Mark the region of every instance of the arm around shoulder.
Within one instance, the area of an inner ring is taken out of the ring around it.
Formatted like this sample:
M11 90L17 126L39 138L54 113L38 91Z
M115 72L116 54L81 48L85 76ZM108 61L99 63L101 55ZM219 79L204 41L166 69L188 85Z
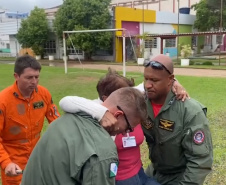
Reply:
M98 120L99 121L101 120L105 113L108 109L105 107L93 101L82 97L74 96L67 96L63 98L62 98L59 103L60 106L63 111L71 113L82 112L80 111L85 112L93 117L93 118Z

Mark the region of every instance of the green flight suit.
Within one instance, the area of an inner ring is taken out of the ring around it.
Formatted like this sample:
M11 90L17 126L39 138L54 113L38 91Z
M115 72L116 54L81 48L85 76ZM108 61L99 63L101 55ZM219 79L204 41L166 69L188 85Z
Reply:
M161 185L202 185L206 176L211 170L213 159L213 152L211 134L208 125L208 121L206 117L206 111L207 109L194 99L187 100L184 102L176 100L175 95L171 92L169 92L165 102L158 115L154 119L154 115L150 100L147 100L148 112L150 123L144 124L142 126L145 135L149 150L149 157L152 163L148 168L146 172L149 176L153 176Z
M103 185L115 185L115 176L117 171L118 157L115 143L105 129L95 120L85 113L71 114L67 113L52 123L37 144L33 151L23 174L23 177L21 185ZM111 166L113 170L109 170Z

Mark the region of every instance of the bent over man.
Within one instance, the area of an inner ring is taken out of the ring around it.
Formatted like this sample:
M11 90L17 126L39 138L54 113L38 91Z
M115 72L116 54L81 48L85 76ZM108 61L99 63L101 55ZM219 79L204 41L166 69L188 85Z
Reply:
M118 159L116 147L109 133L100 125L98 121L87 114L83 112L75 114L70 114L68 113L55 120L44 134L33 151L23 174L22 185L88 185L114 185L118 166ZM114 128L114 134L118 134L134 128L141 122L145 122L147 118L147 111L144 97L139 91L131 87L125 87L115 91L102 103L117 120L117 123Z
M0 159L1 169L2 185L19 185L22 177L18 172L24 169L31 153L38 140L39 140L45 117L47 118L49 123L59 117L59 114L56 105L54 105L50 94L48 90L42 86L38 85L41 66L34 58L28 55L20 57L16 60L14 70L15 83L0 92L0 138L1 136L0 145Z

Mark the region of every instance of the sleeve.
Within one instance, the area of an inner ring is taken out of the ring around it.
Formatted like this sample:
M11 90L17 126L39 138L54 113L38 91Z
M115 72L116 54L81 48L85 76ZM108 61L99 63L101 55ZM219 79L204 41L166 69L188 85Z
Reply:
M7 152L4 148L2 144L2 138L0 138L0 160L1 168L4 169L5 169L8 164L12 162L10 158L8 153ZM3 128L5 124L5 112L6 112L4 107L1 103L0 106L0 137L2 134Z
M144 87L144 83L143 82L138 85L133 88L140 90L139 91L143 93L145 92Z
M50 123L59 117L60 117L60 115L58 111L57 107L53 102L51 95L48 91L47 94L47 110L45 115L49 123Z
M59 103L60 106L63 111L71 113L82 112L80 111L85 112L93 117L93 118L98 120L99 121L100 121L108 109L105 107L91 100L86 99L81 97L75 96L67 96L63 98L62 98Z
M118 162L117 159L115 159L111 158L100 161L98 161L98 157L94 155L88 160L82 169L82 172L81 172L85 178L82 179L82 185L91 185L95 184L100 185L100 184L109 185L115 185L115 177L117 173L118 166Z
M208 121L203 111L196 113L196 115L189 121L189 125L186 130L185 128L184 137L182 143L182 145L185 151L185 155L187 159L187 166L179 185L193 184L194 185L202 185L204 181L206 176L211 172L211 169L213 161L213 151L211 135L208 125Z

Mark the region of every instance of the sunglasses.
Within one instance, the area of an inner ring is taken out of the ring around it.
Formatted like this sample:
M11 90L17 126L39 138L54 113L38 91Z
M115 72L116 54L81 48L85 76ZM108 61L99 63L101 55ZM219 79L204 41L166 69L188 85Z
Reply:
M150 66L155 69L161 70L165 69L171 76L171 72L162 64L156 61L152 61L146 60L144 62L144 67L146 67Z
M117 106L118 109L123 112L123 115L126 121L127 125L127 129L124 131L129 132L133 132L134 130L129 122L125 113L121 108L120 106Z

